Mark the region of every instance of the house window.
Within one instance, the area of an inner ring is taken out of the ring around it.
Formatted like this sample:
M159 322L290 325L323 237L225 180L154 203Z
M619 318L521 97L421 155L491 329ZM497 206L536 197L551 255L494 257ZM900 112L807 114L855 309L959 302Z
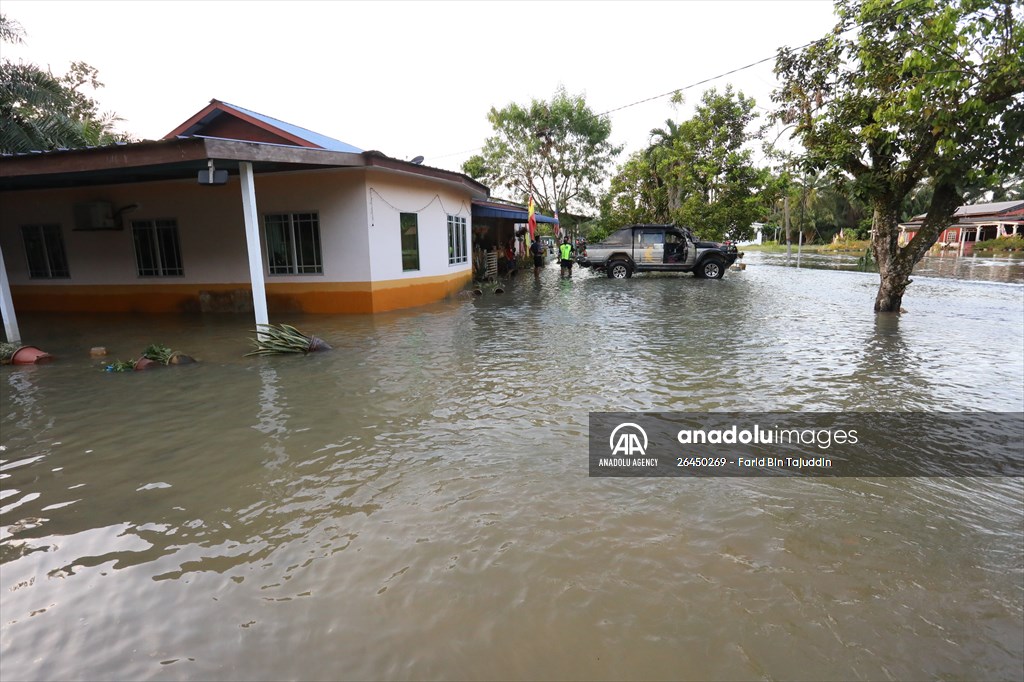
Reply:
M468 262L467 237L467 222L465 217L447 215L449 265Z
M70 277L62 236L59 225L23 225L22 229L23 239L31 278L53 279Z
M154 220L138 220L132 221L133 236L137 263L137 269L139 277L182 276L183 272L177 225L175 219L156 219Z
M323 270L318 214L314 212L298 213L270 214L265 216L266 235L269 271L270 275L305 274L322 274Z
M400 213L402 264L403 271L410 271L419 270L418 224L418 216L414 213Z

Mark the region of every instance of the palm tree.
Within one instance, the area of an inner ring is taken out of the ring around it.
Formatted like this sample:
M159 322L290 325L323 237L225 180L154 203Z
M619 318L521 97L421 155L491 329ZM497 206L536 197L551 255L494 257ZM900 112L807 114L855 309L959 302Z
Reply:
M655 128L650 131L650 138L651 148L664 147L671 147L679 133L679 125L670 119L665 120L666 127L664 129L660 128Z
M82 86L101 87L95 69L81 62L74 63L68 75L59 77L35 65L3 59L0 63L0 153L20 153L32 151L110 144L128 137L113 130L115 123L121 120L115 114L99 114L97 102L78 90ZM0 42L11 44L23 43L25 34L19 23L0 14Z
M660 221L667 222L671 213L680 208L682 201L680 188L676 185L671 186L666 182L665 175L669 174L674 166L678 165L678 161L669 161L663 165L663 161L675 144L681 133L679 125L671 119L666 119L664 128L655 128L651 130L649 138L650 144L645 153L651 167L655 184L658 189L664 189L667 200L665 215Z

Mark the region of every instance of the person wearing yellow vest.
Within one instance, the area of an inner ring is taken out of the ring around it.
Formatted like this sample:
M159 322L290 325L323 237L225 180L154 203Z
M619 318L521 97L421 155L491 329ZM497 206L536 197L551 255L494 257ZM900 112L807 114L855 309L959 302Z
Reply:
M572 268L573 262L572 258L574 249L568 237L565 237L559 248L561 271L561 276L571 278L572 274Z

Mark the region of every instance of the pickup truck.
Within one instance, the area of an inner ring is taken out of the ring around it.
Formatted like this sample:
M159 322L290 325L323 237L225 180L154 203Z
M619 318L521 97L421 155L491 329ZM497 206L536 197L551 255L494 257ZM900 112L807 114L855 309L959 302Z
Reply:
M582 266L606 271L609 278L630 278L634 272L661 271L693 272L695 277L717 279L722 277L726 269L733 264L740 255L734 245L698 240L688 228L672 225L643 224L624 227L612 233L603 241L587 245L585 254L577 260Z

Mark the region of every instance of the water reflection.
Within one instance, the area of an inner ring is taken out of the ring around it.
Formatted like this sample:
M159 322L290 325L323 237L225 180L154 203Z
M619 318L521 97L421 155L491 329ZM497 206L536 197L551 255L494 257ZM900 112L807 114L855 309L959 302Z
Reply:
M288 431L286 425L288 416L285 412L286 402L286 397L278 392L278 374L272 367L264 366L258 369L261 382L259 421L252 427L267 437L263 445L264 449L273 455L270 463L280 465L286 459L286 454L281 444L281 436Z
M930 377L934 376L933 368L926 366L919 350L910 347L900 330L901 318L896 315L877 315L874 320L871 332L864 337L860 344L860 350L852 364L846 367L847 372L838 367L833 380L848 392L850 402L861 405L869 411L905 411L926 410L931 403L935 391Z
M281 319L325 338L335 350L306 357L246 358L251 321L239 315L155 318L142 330L131 316L25 316L25 335L60 358L44 368L2 368L0 516L0 676L4 679L353 679L494 678L651 679L853 678L1014 677L1024 661L1020 480L909 479L636 481L587 479L587 412L617 410L787 410L1024 410L1024 353L992 351L992 338L1012 349L1024 348L1024 287L922 278L912 286L904 317L871 314L877 275L776 267L752 260L749 268L713 282L669 275L613 281L583 271L561 282L556 269L510 282L505 293L376 316ZM199 357L198 365L123 375L105 374L87 352L95 344L123 357L155 340Z
M913 277L931 277L1019 284L1024 282L1024 255L1014 253L1007 255L959 255L954 252L929 252L915 267ZM865 267L863 254L804 252L799 254L794 250L792 257L784 253L764 252L752 252L747 254L745 259L767 264L803 268L849 271L866 271L877 272L877 266Z

